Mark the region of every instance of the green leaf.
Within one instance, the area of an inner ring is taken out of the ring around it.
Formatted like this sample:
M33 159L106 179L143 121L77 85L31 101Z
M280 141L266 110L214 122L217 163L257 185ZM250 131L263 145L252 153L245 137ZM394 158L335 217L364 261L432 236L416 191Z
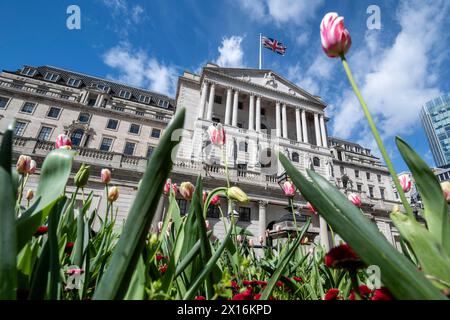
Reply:
M267 284L266 288L263 290L261 295L260 300L267 300L270 296L278 280L285 270L292 258L295 252L300 244L302 239L310 224L310 217L305 223L299 233L293 244L291 245L288 244L288 249L282 256L278 261L275 270Z
M424 216L426 220L428 228L433 237L444 247L448 256L450 256L450 217L446 200L445 199L439 182L435 175L428 166L412 148L408 144L398 137L396 137L396 144L402 156L412 173L418 190L420 194L424 208Z
M13 133L10 127L4 134L0 152L0 241L0 299L16 299L17 281L17 254L20 251L17 246L17 232L15 206L15 199L11 171L12 137Z
M123 300L143 300L145 293L145 272L146 268L142 256L141 256L138 261L135 271L131 280L130 285L126 294Z
M173 148L177 145L179 141L172 141L172 135L175 130L182 128L185 116L185 108L179 108L171 123L167 128L157 148L149 161L147 169L142 179L140 187L137 192L136 197L130 210L120 238L114 251L107 269L94 293L94 299L119 299L123 297L127 291L128 286L139 258L143 250L149 228L160 198L162 193L163 186L172 168L172 157Z
M382 281L397 299L446 299L446 297L425 278L408 259L396 250L385 238L372 222L365 217L359 210L347 200L345 196L325 179L311 170L307 171L313 182L308 181L290 162L285 156L280 153L279 158L287 173L302 194L318 211L332 228L338 234L348 243L367 264L380 266Z
M35 204L23 213L19 218L17 222L18 236L18 250L20 250L31 238L36 231L38 227L42 225L51 209L58 199L64 192L71 170L73 159L76 153L75 151L61 149L57 149L50 152L45 159L41 169L41 173L37 190Z
M431 236L427 229L412 218L398 212L391 213L391 218L400 233L408 242L412 248L423 270L427 275L431 275L448 283L450 283L450 258L446 253L440 243L437 242L434 237ZM442 289L446 288L440 285L436 281L435 284Z

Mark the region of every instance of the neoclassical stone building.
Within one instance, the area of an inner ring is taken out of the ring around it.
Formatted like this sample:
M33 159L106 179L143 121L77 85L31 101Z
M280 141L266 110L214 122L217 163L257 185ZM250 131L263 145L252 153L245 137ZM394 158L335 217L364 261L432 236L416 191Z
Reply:
M113 171L113 184L118 185L121 191L117 206L120 218L125 218L148 159L158 140L177 108L186 107L186 121L171 177L173 182L194 181L198 175L204 176L204 188L209 191L219 186L226 186L225 162L228 166L230 184L238 186L248 194L251 201L234 208L240 226L251 232L256 243L259 236L270 239L284 235L289 226L291 208L279 185L284 172L276 157L277 152L283 152L301 172L312 168L344 191L362 194L365 213L370 216L390 241L395 242L395 232L388 218L388 213L397 202L394 196L387 170L370 151L350 142L327 137L325 102L270 70L238 68L221 68L213 64L207 64L198 75L187 71L180 75L175 100L157 93L108 80L48 66L38 67L26 66L16 71L3 71L0 77L0 132L4 131L15 117L16 123L14 145L14 157L24 152L37 160L39 168L45 156L53 147L56 136L63 132L71 137L75 148L79 151L74 168L74 174L82 162L91 165L91 181L88 189L94 191L93 206L103 213L106 200L100 180L100 169L107 167ZM329 245L330 235L325 221L307 210L306 203L300 194L294 198L294 208L300 225L310 215L313 221L308 231L308 239ZM206 132L208 125L221 122L227 133L225 152L210 144ZM224 232L217 207L211 207L207 216L219 238ZM162 197L154 222L161 220L168 201ZM188 212L189 202L179 198L178 202L182 213ZM227 202L221 199L222 212L227 212ZM30 183L31 188L37 187L34 176ZM275 231L278 224L282 227L280 232ZM358 169L361 180L355 175ZM371 178L363 179L369 173Z

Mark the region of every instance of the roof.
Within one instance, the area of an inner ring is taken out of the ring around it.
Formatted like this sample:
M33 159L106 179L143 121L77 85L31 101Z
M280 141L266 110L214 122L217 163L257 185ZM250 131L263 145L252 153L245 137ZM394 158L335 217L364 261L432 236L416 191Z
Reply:
M165 109L157 104L159 100L168 101L169 105L167 109L170 110L175 110L175 101L166 95L141 88L130 86L126 84L97 77L73 71L71 71L51 66L40 66L36 67L32 66L24 65L24 67L34 68L37 71L32 77L21 73L23 68L14 71L2 70L5 72L19 75L23 77L27 77L56 84L73 88L75 87L67 85L69 78L81 80L81 84L75 88L82 88L91 87L92 84L99 84L108 86L110 90L109 94L114 97L121 98L118 93L122 90L128 91L132 94L129 100L140 103L139 98L140 95L151 97L151 103L158 107ZM57 73L60 77L55 81L45 80L44 77L47 72Z

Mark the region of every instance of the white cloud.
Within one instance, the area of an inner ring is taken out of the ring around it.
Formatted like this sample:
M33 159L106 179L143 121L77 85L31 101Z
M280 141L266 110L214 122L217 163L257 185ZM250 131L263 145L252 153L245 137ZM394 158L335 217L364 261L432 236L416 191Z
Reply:
M302 46L308 43L310 37L308 33L304 32L297 36L295 40L297 45Z
M385 139L399 134L409 134L413 132L418 124L418 115L422 104L440 94L439 84L435 82L439 77L430 77L430 74L438 74L440 66L433 61L433 56L440 51L445 35L444 20L448 14L448 3L442 2L441 5L428 6L417 1L403 1L398 11L397 16L401 29L391 46L383 48L380 44L380 36L373 36L373 32L381 33L385 31L371 31L366 35L365 46L356 49L349 56L349 62L359 84L363 95L382 135ZM371 135L364 137L367 131L361 129L362 111L352 91L347 89L335 103L335 116L333 120L333 134L345 138L356 134L363 142L370 143ZM363 127L367 128L365 121Z
M141 5L137 5L129 6L125 0L102 0L104 5L111 9L112 16L115 18L120 19L120 27L118 27L117 31L122 34L127 35L127 31L128 27L139 24L146 19L145 9Z
M157 59L150 57L142 50L135 51L129 44L121 44L112 48L105 53L103 57L103 62L118 72L118 76L108 75L108 77L125 83L127 84L149 89L164 94L173 95L175 90L178 73L174 65L167 65L158 61Z
M215 61L219 66L224 67L241 67L244 65L243 60L244 53L241 44L244 37L238 36L232 36L230 37L224 37L222 41L221 46L218 47L219 55L218 59Z
M293 23L299 25L303 24L307 20L314 17L316 10L323 4L324 0L247 0L235 0L236 4L242 8L248 14L251 19L263 22L268 22L273 21L277 23ZM262 19L264 18L270 18L268 19Z
M142 20L144 16L144 11L143 7L139 5L136 5L131 8L131 18L134 23L139 24Z

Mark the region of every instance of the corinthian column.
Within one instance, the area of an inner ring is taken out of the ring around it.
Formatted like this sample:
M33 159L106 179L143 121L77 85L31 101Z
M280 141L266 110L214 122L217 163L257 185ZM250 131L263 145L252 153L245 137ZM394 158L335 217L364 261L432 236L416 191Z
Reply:
M295 108L296 126L296 137L298 142L300 142L302 141L301 132L300 114L300 110L299 108Z
M282 107L282 120L283 134L283 138L288 138L287 121L287 115L286 104L283 104Z
M230 125L231 119L231 113L232 95L232 90L231 88L227 88L227 92L225 116L225 123L226 125Z
M257 132L260 132L261 130L261 97L259 96L257 96L256 103L256 128L255 128Z
M303 131L302 130L303 136L303 142L308 143L309 143L307 127L306 116L306 112L303 108L301 111L301 122L302 122L301 126Z
M233 105L232 123L232 126L236 127L237 126L238 112L238 104L239 94L238 90L235 90L234 94Z
M327 140L325 124L324 119L324 115L321 114L319 117L320 127L321 130L322 144L323 147L328 147Z
M254 115L255 103L254 95L252 94L250 95L249 104L249 122L248 120L249 125L248 129L250 130L254 130L254 120L255 116Z
M321 146L321 138L320 134L319 123L318 114L316 113L314 113L314 122L315 130L316 144L317 146Z
M281 136L281 117L280 102L276 102L276 135L279 139Z
M207 120L212 120L213 106L214 102L215 90L215 85L213 82L211 85L209 97L207 113Z
M198 108L199 112L198 114L198 118L203 118L204 116L204 110L206 101L206 97L208 90L209 85L208 82L204 81L203 84L201 91L201 94Z

